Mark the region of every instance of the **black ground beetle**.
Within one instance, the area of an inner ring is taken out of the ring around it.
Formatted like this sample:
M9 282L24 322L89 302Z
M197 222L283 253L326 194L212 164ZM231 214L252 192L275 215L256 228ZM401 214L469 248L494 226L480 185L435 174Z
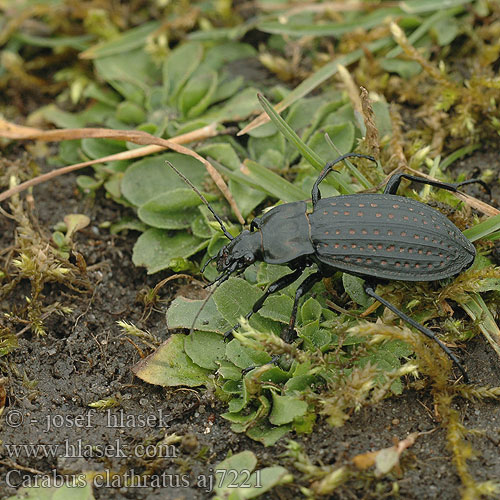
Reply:
M468 379L466 371L453 353L428 329L415 321L374 292L377 280L434 281L454 276L471 266L476 254L475 248L456 226L438 211L418 201L396 195L402 178L456 192L458 187L472 183L480 183L488 190L484 182L474 179L454 184L444 183L402 173L395 174L389 179L383 194L351 194L321 199L319 185L337 163L349 157L364 158L376 162L373 157L355 153L348 153L327 164L321 172L312 189L313 212L307 212L306 201L287 203L274 207L262 216L253 220L249 229L234 237L227 231L222 221L197 189L173 167L198 194L207 205L230 242L222 248L215 257L220 274L213 283L223 283L233 272L240 272L256 261L289 266L292 272L272 283L246 316L247 319L261 308L268 296L284 288L299 279L306 267L316 264L317 271L309 275L297 288L289 324L281 338L290 343L295 337L294 328L299 300L316 283L339 270L365 279L365 291L405 321L438 344L460 370L467 383ZM239 325L224 334L228 337Z

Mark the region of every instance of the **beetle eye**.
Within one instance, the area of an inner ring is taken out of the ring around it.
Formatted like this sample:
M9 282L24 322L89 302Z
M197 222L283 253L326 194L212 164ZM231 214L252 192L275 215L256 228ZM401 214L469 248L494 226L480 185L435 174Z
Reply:
M249 253L246 253L244 257L246 263L250 264L254 262L255 258L253 254Z

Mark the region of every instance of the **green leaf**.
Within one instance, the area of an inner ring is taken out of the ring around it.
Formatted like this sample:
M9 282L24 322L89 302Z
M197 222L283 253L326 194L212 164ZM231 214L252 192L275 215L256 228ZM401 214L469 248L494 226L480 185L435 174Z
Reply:
M94 99L100 103L105 105L112 109L116 107L116 106L121 100L119 96L109 88L102 88L94 82L90 82L86 87L84 91L84 96L88 98Z
M155 228L151 228L146 231L139 237L134 246L132 259L135 266L145 266L149 275L178 264L177 259L185 259L196 253L206 247L209 241L200 239L186 233L179 233L171 236L167 231Z
M38 110L37 113L46 120L54 124L58 127L63 128L80 128L85 127L86 123L84 117L80 115L67 112L60 110L55 104L50 104Z
M277 106L282 111L318 87L328 79L338 72L338 65L348 66L359 60L364 54L363 49L358 49L338 58L322 67L316 72L302 82L281 101ZM392 37L386 37L367 44L367 50L373 53L394 44Z
M127 124L132 125L139 124L145 121L147 117L145 112L143 108L135 103L124 101L118 105L116 112L116 117L120 120Z
M194 363L203 368L211 370L216 370L218 366L215 361L223 359L226 351L226 344L221 335L212 332L196 331L185 337L184 348L186 353Z
M490 310L480 295L476 293L470 293L465 296L457 297L456 300L467 313L473 321L477 321L481 331L497 354L500 357L500 330Z
M473 144L471 145L465 146L455 151L445 158L439 165L439 170L443 171L449 167L453 163L457 160L476 150L480 147L480 144Z
M345 273L342 276L343 285L346 292L349 296L355 303L360 305L364 307L367 307L373 303L374 299L367 295L364 289L364 281L362 278L358 277Z
M79 140L68 140L60 143L58 152L60 157L63 162L69 165L81 161L80 151L81 141Z
M276 133L276 127L272 121L269 121L263 125L248 132L249 137L259 138L263 138L267 137L272 136ZM294 104L298 104L300 103L296 103Z
M152 33L158 29L160 25L160 21L150 21L135 28L129 29L117 37L109 41L103 42L89 49L79 56L87 59L98 58L102 58L119 54L127 53L127 54L136 49L141 48L146 44L146 40ZM135 70L132 66L130 69ZM144 54L143 50L140 51Z
M401 7L404 12L411 13L420 13L433 12L437 9L442 9L457 6L464 5L472 2L474 0L444 0L440 1L432 0L408 0L401 2Z
M84 191L88 192L95 191L103 185L103 181L90 176L83 175L79 175L76 180L78 187Z
M133 230L143 232L147 230L147 226L143 223L135 218L129 217L123 217L123 218L112 224L110 228L110 234L117 234L122 231L127 230Z
M295 132L286 122L274 109L269 102L264 96L259 94L258 97L262 107L272 121L278 129L285 137L288 140L296 147L307 161L318 170L322 169L325 163L322 158L318 155L305 144Z
M385 343L376 350L358 362L362 367L368 362L378 365L381 370L386 371L393 371L401 366L400 358L410 355L412 351L405 342L397 340L392 340Z
M335 23L320 23L306 24L291 22L271 21L259 23L259 30L269 33L293 36L312 36L319 37L330 36L339 37L344 34L348 33L360 28L370 29L386 23L388 18L394 18L402 13L401 8L380 8L369 14L356 16L352 21L346 21Z
M209 384L209 376L211 372L195 364L186 354L184 350L184 344L185 336L181 334L174 334L166 341L152 354L135 365L132 370L136 376L147 383L164 386L175 386L184 385L192 387Z
M394 58L384 58L380 60L381 67L386 71L390 73L395 73L399 74L403 78L408 79L418 74L422 71L422 67L418 62L414 61L410 61Z
M319 328L319 320L311 321L300 328L299 336L304 339L306 347L310 350L314 350L321 347L325 346L331 342L331 334L327 331Z
M305 391L310 388L316 379L313 375L304 374L302 375L298 375L293 377L287 381L285 385L285 389L286 393L301 392Z
M198 214L191 222L190 227L192 231L194 236L205 239L210 239L214 233L208 224L205 218L202 214Z
M431 30L431 34L437 39L438 44L442 47L446 46L452 43L457 36L459 32L459 27L458 23L455 18L449 16L449 18L441 20L434 24Z
M188 42L176 47L170 54L163 67L163 83L165 88L168 93L171 103L176 99L178 94L189 78L198 67L203 57L203 46L197 42Z
M241 411L236 413L226 412L220 416L232 423L231 429L235 432L245 432L255 419L257 415L257 411L255 411L248 413Z
M158 79L158 71L150 56L142 50L115 55L108 57L103 57L96 60L94 64L98 75L113 87L127 100L143 106L147 94Z
M293 426L293 430L298 434L308 434L312 432L316 421L317 415L318 414L309 412L303 417L299 417L294 421Z
M119 203L123 203L129 205L121 197L121 192L120 188L121 182L122 177L123 177L121 173L116 173L111 175L104 183L104 187L106 191L112 198Z
M281 323L288 324L292 310L294 300L286 295L282 294L280 295L272 295L266 299L263 307L259 310L259 314L263 317L277 321Z
M260 163L263 155L269 151L274 151L280 154L281 162L283 161L283 156L285 152L285 140L283 135L277 132L273 135L260 138L250 137L247 145L250 158ZM278 164L274 165L269 165L269 167L276 168L281 168L282 164Z
M249 44L238 42L229 42L216 45L207 50L205 57L203 61L202 68L218 70L229 63L237 60L255 57L257 53L256 49Z
M219 82L214 95L212 97L212 103L222 101L228 99L234 95L239 90L243 87L245 79L241 76L234 78L230 77L226 78ZM219 75L219 80L224 76Z
M296 418L299 417L304 416L307 411L308 406L307 402L292 396L280 396L273 391L272 395L273 400L272 410L268 420L274 425L282 425L290 423Z
M59 231L56 231L52 233L52 239L53 241L59 249L61 249L68 244L63 233Z
M285 137L299 150L302 155L312 166L318 170L322 170L323 166L325 165L325 161L300 139L298 135L293 130L274 109L266 99L261 95L259 95L259 101L266 112L273 122ZM352 194L353 190L349 186L335 178L330 178L332 179L331 183L338 189L347 194Z
M214 28L212 27L208 30L199 30L187 34L188 39L192 40L207 41L212 42L220 40L234 40L241 39L247 32L255 27L255 22L252 18L251 20L241 23L229 28Z
M405 11L410 4L413 4L412 8L406 12L418 12L418 8L423 6L427 3L426 9L434 12L434 14L425 19L408 37L408 40L410 44L414 45L428 34L429 31L435 24L443 19L452 18L463 11L463 7L456 7L449 9L445 9L445 7L453 6L455 0L447 0L446 3L442 2L436 3L435 0L417 0L414 2L403 2L402 7ZM386 54L387 59L393 58L403 52L403 50L399 45ZM462 0L458 0L459 4ZM468 2L472 0L464 0Z
M257 97L257 90L251 86L235 94L235 95L221 105L213 106L202 116L207 120L219 122L227 122L240 121L245 119L259 109Z
M264 285L269 284L279 279L289 273L289 269L285 267L286 266L269 264L262 262L258 267L257 280L260 285Z
M238 178L242 182L246 182L260 190L276 198L286 202L301 201L308 198L309 194L269 169L251 160L246 160L244 163L246 170L240 171Z
M272 427L266 420L262 420L256 425L250 427L246 433L248 437L263 444L265 446L271 446L275 444L278 440L289 432L290 432L292 428L290 424L277 427Z
M229 189L236 201L237 205L241 212L243 217L245 218L261 203L265 200L266 194L258 190L231 179L228 185Z
M375 122L379 135L381 139L388 135L392 134L392 122L389 111L389 106L387 102L383 100L381 100L372 103L373 110L375 115ZM382 169L380 169L380 173L383 173Z
M245 500L259 497L269 491L276 486L292 482L293 477L283 466L272 466L256 471L247 479L247 475L246 471L238 475L240 483L240 487L236 488L230 484L228 488L220 490L219 493L229 500ZM234 473L229 475L234 477Z
M218 81L218 74L214 71L208 71L201 74L198 70L189 80L179 97L179 107L182 113L189 118L198 116L205 111L210 104L212 97L215 93Z
M240 472L243 470L250 471L250 472L254 470L257 464L257 457L250 451L243 451L240 453L238 453L227 458L215 466L214 474L217 474L217 471L221 471L234 470ZM227 477L222 482L216 481L220 486L218 487L224 488L231 482L231 478ZM217 487L215 491L218 491Z
M307 98L302 99L296 102L291 106L286 118L286 120L292 129L299 131L309 126L312 122L317 112L325 105L325 101L330 103L330 99L326 100L324 95Z
M247 385L245 383L241 384L237 384L242 388L239 392L240 396L238 397L234 397L229 401L228 406L228 413L233 414L241 412L247 405L251 397L247 389ZM225 383L224 389L226 389L226 385Z
M482 238L486 238L493 235L496 231L500 230L500 213L478 224L471 228L464 230L463 234L472 242Z
M276 366L273 366L264 372L260 374L259 379L261 382L268 383L277 384L275 385L286 383L290 377L289 373Z
M303 304L301 308L301 317L303 323L308 323L312 321L318 320L320 317L322 312L322 308L319 302L310 296Z
M113 140L109 139L98 139L86 138L81 140L81 147L84 153L91 159L95 159L114 154L122 152L125 150L125 143L122 141Z
M241 370L232 363L228 361L222 360L219 362L220 366L217 373L224 379L232 381L237 381L241 380L242 376Z
M231 324L236 324L242 316L246 316L254 304L262 294L260 290L254 287L241 278L232 277L220 285L215 292L213 297L218 310L227 321Z
M90 42L94 39L94 35L66 36L68 37L60 36L51 36L45 37L33 35L23 32L17 32L12 35L12 39L27 45L38 47L43 47L56 49L71 48L80 51L85 50L88 46Z
M167 311L167 324L170 329L183 328L192 329L194 318L198 315L194 328L198 330L221 333L226 332L232 325L223 318L218 311L212 297L206 302L203 300L194 300L183 297L177 297L171 304Z
M18 489L16 495L10 497L6 500L94 500L91 481L85 479L85 477L82 473L81 480L77 475L73 477L73 481L70 481L66 484L60 487L23 487Z
M354 126L350 123L345 123L338 125L328 125L322 128L314 134L312 136L308 142L308 146L316 152L320 157L332 159L332 150L325 139L325 134L328 134L331 140L338 150L343 154L351 151L354 143L355 133Z
M159 195L151 199L139 207L138 214L139 219L145 223L151 226L162 229L180 229L189 227L194 219L198 214L196 207L203 203L198 195L191 188L179 188ZM205 194L206 199L209 201L217 200L216 196Z
M167 161L171 162L182 173L198 188L202 190L202 184L206 175L206 171L203 165L197 160L189 156L176 153L168 153L150 158L146 158L132 164L126 171L122 180L121 189L123 196L132 204L139 207L159 195L180 188L186 188L184 181L168 166Z
M226 345L226 356L233 364L242 369L246 369L252 366L259 366L267 363L271 360L271 356L264 352L260 351L256 351L248 347L243 346L238 340L234 339Z
M202 155L215 159L216 161L233 170L240 168L241 161L233 147L227 143L217 142L215 143L211 143L197 148L197 152Z
M225 382L222 388L223 391L229 394L242 394L244 390L244 385L241 379L241 371L238 380L229 380Z

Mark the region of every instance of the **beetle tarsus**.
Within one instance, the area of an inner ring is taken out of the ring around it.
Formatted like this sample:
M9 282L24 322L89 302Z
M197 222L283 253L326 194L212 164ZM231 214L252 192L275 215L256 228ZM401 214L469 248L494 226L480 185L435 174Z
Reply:
M288 326L282 330L281 335L281 339L285 342L289 344L291 344L297 337L297 333L295 329Z
M277 364L281 357L280 355L273 355L270 361L261 366L273 365L277 365ZM242 369L242 375L245 375L251 371L259 366L253 365L246 368Z
M228 342L228 341L232 340L233 336L233 332L241 325L237 324L229 330L227 331L223 334L223 338L224 342Z

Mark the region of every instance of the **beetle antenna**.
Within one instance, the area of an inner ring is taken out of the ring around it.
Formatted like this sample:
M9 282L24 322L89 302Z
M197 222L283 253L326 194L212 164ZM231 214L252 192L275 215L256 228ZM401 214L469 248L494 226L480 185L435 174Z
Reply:
M190 335L194 330L195 324L207 303L218 288L223 282L227 280L235 269L235 265L233 265L228 271L223 273L216 278L213 282L208 284L207 287L214 284L218 284L213 288L212 288L200 307L193 320L190 330Z
M190 330L190 334L193 333L195 325L201 313L212 296L217 288L218 287L214 287L208 294L206 298L204 300L201 306L197 312L193 320Z
M181 178L184 182L192 188L211 212L220 226L224 234L231 242L234 238L227 230L224 225L222 220L213 209L209 203L200 191L195 187L191 181L187 178L171 163L167 160L166 162Z
M211 262L217 258L217 254L208 259L205 263L200 271L200 273L202 273L204 272L206 268L209 264Z

